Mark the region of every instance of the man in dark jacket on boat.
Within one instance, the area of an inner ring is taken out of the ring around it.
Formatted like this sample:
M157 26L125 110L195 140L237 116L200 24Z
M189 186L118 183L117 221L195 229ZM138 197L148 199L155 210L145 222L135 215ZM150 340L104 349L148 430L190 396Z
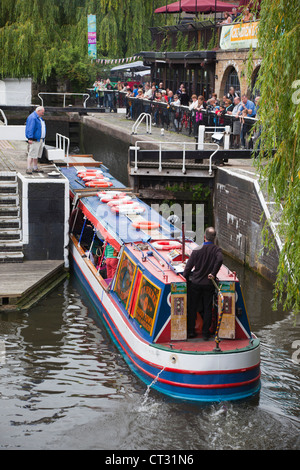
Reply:
M183 275L188 280L188 310L187 329L188 337L192 338L196 336L195 327L197 312L198 310L203 316L203 325L202 329L203 339L209 340L209 329L211 325L214 289L214 285L210 280L215 278L223 262L222 250L214 244L216 233L214 227L210 227L205 230L204 242L202 247L193 251L187 262Z

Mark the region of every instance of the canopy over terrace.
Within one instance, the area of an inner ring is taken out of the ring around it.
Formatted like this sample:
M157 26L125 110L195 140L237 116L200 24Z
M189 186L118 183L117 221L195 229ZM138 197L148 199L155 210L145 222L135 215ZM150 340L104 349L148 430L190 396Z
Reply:
M179 13L183 12L190 13L199 13L222 12L229 11L238 5L215 0L181 0L176 2L168 4L155 10L155 13Z
M148 71L150 70L149 67L145 66L143 62L144 61L136 61L134 62L122 65L117 66L112 68L111 71L114 72L119 71L123 71L130 70L131 72Z

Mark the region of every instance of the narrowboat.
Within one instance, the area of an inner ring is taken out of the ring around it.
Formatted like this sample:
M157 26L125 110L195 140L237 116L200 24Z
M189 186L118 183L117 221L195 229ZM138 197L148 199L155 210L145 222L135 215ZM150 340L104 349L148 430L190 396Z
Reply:
M203 340L201 332L201 316L199 312L195 339L187 338L187 283L182 274L185 264L193 249L199 248L193 240L185 239L180 231L113 177L103 164L93 167L75 166L63 167L59 169L69 181L70 195L70 263L94 304L116 345L132 370L147 386L175 399L196 402L210 402L240 400L258 394L260 387L260 343L251 330L240 283L235 274L222 264L216 282L215 322L212 326L212 337L207 341ZM113 252L114 268L108 270L108 248Z

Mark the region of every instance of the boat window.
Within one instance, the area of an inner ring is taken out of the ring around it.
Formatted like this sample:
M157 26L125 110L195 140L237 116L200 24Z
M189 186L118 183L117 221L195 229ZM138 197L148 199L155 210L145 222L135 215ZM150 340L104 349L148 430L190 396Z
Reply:
M125 307L127 309L130 298L132 288L136 270L136 266L134 262L133 262L125 251L123 251L120 263L119 264L114 290L115 291Z
M152 335L156 314L158 307L161 293L161 289L155 285L148 279L143 275L142 278L139 289L134 316L142 328L146 330L150 335Z

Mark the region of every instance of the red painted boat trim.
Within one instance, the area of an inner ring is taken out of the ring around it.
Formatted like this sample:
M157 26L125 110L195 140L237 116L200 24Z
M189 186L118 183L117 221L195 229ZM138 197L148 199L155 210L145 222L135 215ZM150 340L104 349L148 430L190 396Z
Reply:
M114 332L111 329L113 336L114 334L115 339L130 359L133 364L146 375L160 382L173 386L185 388L202 389L218 389L238 387L248 385L260 379L261 373L259 373L256 377L247 381L230 383L228 384L191 384L176 382L164 379L158 376L147 371L138 364L129 353L125 349ZM232 373L236 373L242 371L247 371L252 369L258 366L259 364L256 365L251 367L251 368L234 371ZM165 368L165 369L159 366L160 369L172 372L174 372L174 369ZM189 372L180 370L179 373L184 374L188 374ZM221 374L224 372L218 371L214 371L213 374ZM211 372L199 372L202 374L209 375ZM150 364L142 358L140 358L144 363ZM196 372L192 372L190 373L199 374ZM225 371L225 373L231 373L229 372ZM107 323L109 321L106 319Z
M197 384L185 384L177 382L169 381L158 376L158 381L174 386L190 388L224 388L241 386L249 384L256 381L260 378L260 372L257 377L248 381L236 383L228 384L201 385ZM164 370L174 373L197 375L233 374L236 373L245 372L259 366L259 363L248 368L220 371L192 371L169 368L166 367ZM157 375L152 374L140 366L133 358L125 348L113 330L110 330L118 343L123 350L125 354L129 357L133 364L145 374L153 379L157 377ZM124 342L132 353L142 362L152 367L162 370L162 366L152 363L135 353L124 337L119 332ZM111 316L92 287L88 279L85 275L77 262L77 264L84 277L92 290L97 297L116 329L119 331ZM149 344L142 339L138 337L136 337L147 345ZM109 321L103 313L103 315L107 323L109 323ZM130 328L132 332L136 335L134 331ZM129 323L128 326L132 326Z

